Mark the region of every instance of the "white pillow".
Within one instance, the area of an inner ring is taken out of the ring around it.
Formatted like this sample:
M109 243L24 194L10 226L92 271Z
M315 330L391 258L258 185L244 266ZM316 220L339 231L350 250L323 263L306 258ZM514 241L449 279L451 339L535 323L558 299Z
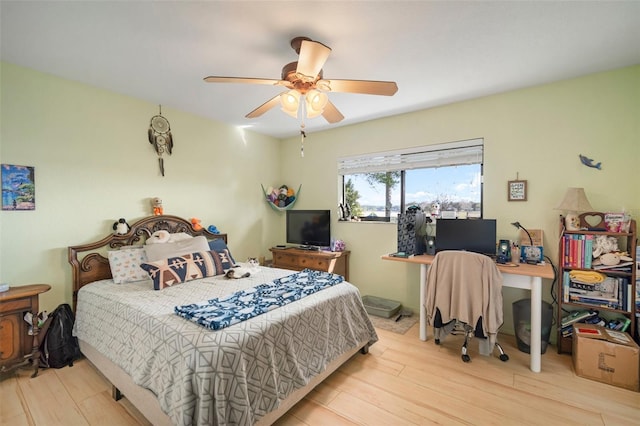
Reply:
M198 252L209 251L209 247L206 237L201 236L169 243L152 244L144 246L148 262L153 262L166 259L172 257Z
M108 257L113 280L117 284L147 280L149 279L148 274L139 265L148 261L145 250L135 249L121 249L108 252Z

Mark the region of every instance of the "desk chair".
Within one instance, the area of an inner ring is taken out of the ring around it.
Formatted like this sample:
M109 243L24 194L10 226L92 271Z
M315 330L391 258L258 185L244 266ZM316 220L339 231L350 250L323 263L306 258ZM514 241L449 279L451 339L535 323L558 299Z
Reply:
M428 323L434 327L435 343L439 344L442 339L451 332L462 331L466 336L461 350L463 362L469 362L468 344L473 336L483 338L479 342L479 353L489 356L496 347L500 353L499 359L506 362L509 358L497 341L497 333L503 322L502 303L502 276L493 260L487 256L467 251L442 251L437 254L427 273L426 294L424 304Z

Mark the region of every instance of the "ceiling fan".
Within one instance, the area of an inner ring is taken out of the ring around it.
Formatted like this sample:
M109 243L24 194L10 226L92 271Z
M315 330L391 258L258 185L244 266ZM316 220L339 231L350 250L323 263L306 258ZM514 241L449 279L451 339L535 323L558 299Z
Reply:
M395 81L349 80L323 79L323 73L322 69L331 51L330 47L306 37L297 37L291 40L291 46L299 56L298 61L289 63L282 68L281 80L253 78L213 76L204 77L204 81L211 83L240 83L282 86L289 90L275 96L246 115L246 118L255 118L260 116L277 105L281 105L284 112L297 119L300 104L306 109L306 116L310 118L321 115L330 123L338 123L345 118L330 100L325 92L340 92L392 96L398 91Z

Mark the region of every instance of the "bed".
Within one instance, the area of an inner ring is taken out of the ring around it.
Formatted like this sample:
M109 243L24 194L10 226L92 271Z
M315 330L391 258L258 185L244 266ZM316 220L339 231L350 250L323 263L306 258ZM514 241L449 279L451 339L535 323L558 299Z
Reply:
M68 253L73 275L73 300L76 317L74 332L79 341L82 353L113 385L115 398L122 394L154 425L176 425L271 424L341 365L359 351L366 354L370 345L377 341L377 335L363 305L357 288L339 277L336 284L278 308L217 330L210 329L176 314L176 307L224 298L228 295L251 291L261 284L290 279L296 271L265 267L253 268L250 277L230 280L223 275L209 276L154 290L152 279L121 282L119 267L115 266L113 275L109 257L135 251L158 231L206 238L218 247L225 247L230 257L226 234L212 234L204 229L195 231L188 221L176 216L162 215L144 218L133 224L125 235L112 234L96 242L68 247Z

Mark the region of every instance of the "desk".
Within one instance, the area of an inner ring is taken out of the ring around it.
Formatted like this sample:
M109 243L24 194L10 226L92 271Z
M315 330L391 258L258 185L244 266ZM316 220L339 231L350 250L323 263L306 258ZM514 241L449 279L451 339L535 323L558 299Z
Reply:
M498 264L498 268L503 276L503 286L531 290L531 320L530 365L530 369L534 372L541 372L541 335L542 289L542 278L553 279L554 275L553 269L550 264L540 265L519 264L517 268ZM424 306L424 301L426 293L426 279L428 267L433 261L434 255L415 255L407 258L395 257L384 255L381 259L416 264L420 264L420 303L419 307L420 317L420 340L427 341L427 325L426 310Z

